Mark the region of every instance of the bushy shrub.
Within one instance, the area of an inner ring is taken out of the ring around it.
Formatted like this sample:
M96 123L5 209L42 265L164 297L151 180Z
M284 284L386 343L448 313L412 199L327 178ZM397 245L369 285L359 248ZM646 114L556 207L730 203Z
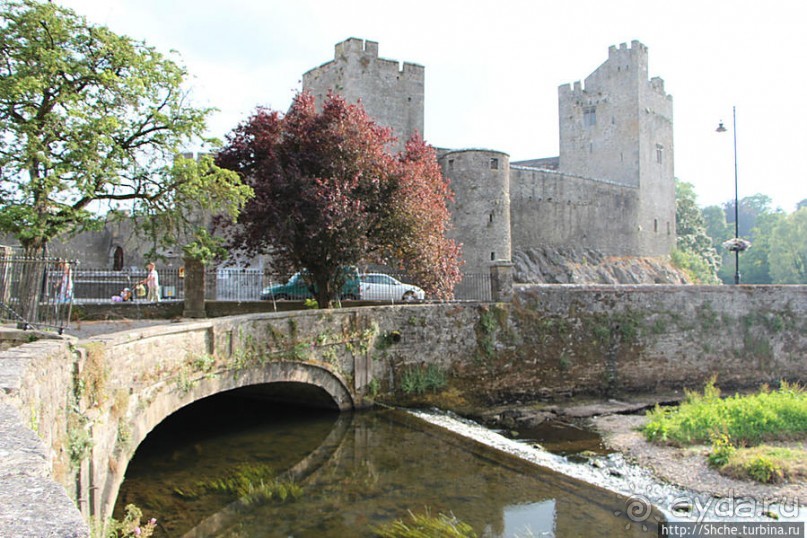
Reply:
M772 391L765 387L755 394L745 396L737 395L722 399L713 379L706 386L703 393L689 392L684 402L677 408L656 408L648 413L648 422L644 429L647 440L669 442L680 445L710 442L715 432L724 432L734 446L755 445L768 440L796 438L807 435L807 393L801 387L783 382L778 390Z
M725 465L730 461L731 457L736 451L736 447L732 444L728 434L718 434L712 438L712 449L708 457L709 464L716 467L721 467Z
M757 456L748 463L746 467L746 471L751 478L759 482L768 483L778 482L782 480L783 474L781 467L771 460L763 456Z

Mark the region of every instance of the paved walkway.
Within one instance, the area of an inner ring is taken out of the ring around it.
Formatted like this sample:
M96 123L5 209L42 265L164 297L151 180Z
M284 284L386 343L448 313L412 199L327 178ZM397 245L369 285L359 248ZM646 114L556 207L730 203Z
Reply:
M170 324L172 320L126 320L106 321L94 321L72 322L69 328L64 329L64 335L77 337L80 340L100 335L118 332L122 332L145 327Z

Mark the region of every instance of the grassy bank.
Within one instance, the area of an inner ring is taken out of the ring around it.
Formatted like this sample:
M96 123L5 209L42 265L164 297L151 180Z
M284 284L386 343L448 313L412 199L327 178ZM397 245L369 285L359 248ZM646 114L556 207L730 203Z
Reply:
M648 413L648 421L643 431L649 441L685 446L700 444L711 444L710 463L725 474L741 478L750 478L762 482L775 482L784 480L801 481L807 479L807 454L803 443L807 436L807 392L799 386L783 382L779 389L771 390L765 385L755 394L723 397L712 380L704 389L703 393L689 392L684 402L677 408L657 407ZM787 447L771 446L765 443L787 443Z

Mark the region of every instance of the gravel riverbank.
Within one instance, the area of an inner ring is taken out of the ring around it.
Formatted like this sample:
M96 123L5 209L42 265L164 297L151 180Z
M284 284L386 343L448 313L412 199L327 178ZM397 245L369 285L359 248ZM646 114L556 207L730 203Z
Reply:
M710 447L704 446L680 448L649 443L638 430L646 421L645 415L614 415L591 417L591 423L602 436L605 444L609 447L620 452L629 460L649 470L662 481L677 485L696 492L709 494L718 497L750 497L760 501L770 501L781 500L807 507L807 484L801 483L767 485L749 481L733 479L722 475L708 465L706 457Z

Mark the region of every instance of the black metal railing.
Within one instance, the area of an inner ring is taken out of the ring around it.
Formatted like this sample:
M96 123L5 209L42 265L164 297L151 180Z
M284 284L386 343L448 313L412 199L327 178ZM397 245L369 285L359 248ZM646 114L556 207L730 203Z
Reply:
M144 269L134 269L118 271L82 268L76 271L74 277L75 284L74 301L78 304L139 301L147 301L148 293L146 282L148 271ZM184 281L180 268L164 268L158 270L159 286L157 297L160 301L183 299L183 285Z
M296 274L282 274L257 268L222 267L210 269L205 273L206 299L226 301L294 300L298 301L313 298L312 287ZM143 269L116 271L80 268L74 272L74 303L94 303L129 302L141 303L147 301L145 287L138 289L141 283L146 279L147 271ZM363 273L348 280L340 294L343 300L379 301L384 302L434 301L439 300L420 290L416 281L403 274ZM489 274L464 274L461 282L456 286L453 301L486 301L491 299L491 282ZM160 285L158 296L161 301L184 300L184 274L181 268L171 267L157 267Z
M69 324L75 286L74 275L78 264L75 260L47 257L26 257L5 249L0 252L0 320L16 323L19 328L52 328L61 333Z

